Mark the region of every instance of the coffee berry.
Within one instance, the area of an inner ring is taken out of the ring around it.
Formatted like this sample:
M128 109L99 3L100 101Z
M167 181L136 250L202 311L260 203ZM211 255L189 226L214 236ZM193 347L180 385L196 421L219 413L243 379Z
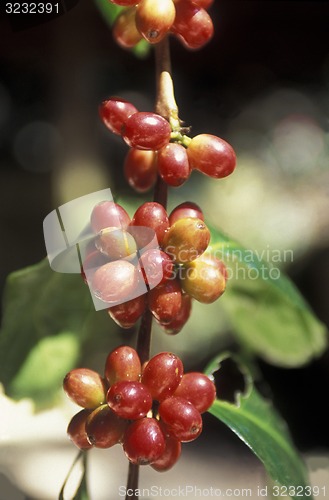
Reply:
M90 286L93 294L106 305L110 316L120 327L128 329L134 326L148 307L157 322L168 334L176 334L182 329L190 316L193 299L203 303L212 303L224 293L226 287L227 275L224 263L207 252L210 239L210 232L205 222L202 210L195 203L185 202L178 206L169 214L161 204L154 202L145 202L136 211L131 220L123 207L111 201L103 201L95 206L91 214L91 225L95 233L83 265L83 276Z
M193 169L215 179L227 177L234 171L236 164L236 157L233 149L225 140L210 134L200 134L191 138L181 133L181 129L173 130L167 120L158 114L149 112L139 112L133 104L118 97L111 97L100 106L100 115L104 123L112 133L119 134L130 148L126 156L124 167L124 174L129 185L138 192L146 192L154 186L158 174L169 187L178 187L184 184L189 178ZM199 8L193 4L193 9Z
M202 419L201 414L208 410L216 398L215 386L209 377L199 372L184 373L183 363L178 356L170 352L160 352L141 366L138 354L132 347L123 345L116 348L108 354L105 364L104 376L85 368L72 369L64 379L63 386L68 397L83 409L73 416L67 428L68 436L77 447L83 450L87 450L93 447L100 448L108 448L121 443L125 455L131 463L139 465L150 465L157 471L169 470L178 461L181 451L181 443L193 441L202 433Z

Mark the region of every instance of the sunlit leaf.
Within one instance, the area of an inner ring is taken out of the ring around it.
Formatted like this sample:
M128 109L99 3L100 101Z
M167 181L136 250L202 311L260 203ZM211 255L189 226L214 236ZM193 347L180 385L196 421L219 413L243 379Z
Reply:
M80 352L80 347L78 341L78 337L66 331L55 336L45 338L39 341L31 351L20 369L13 379L10 388L11 395L15 398L29 397L41 403L47 403L62 385L63 375L71 369L78 360Z
M223 259L227 265L229 276L227 289L221 301L221 305L228 314L232 330L240 342L253 352L273 364L290 367L302 365L323 352L327 345L327 332L325 327L315 316L299 291L280 269L273 264L267 262L256 252L247 249L227 237L217 229L212 228L212 242L211 249L212 253Z
M47 259L37 264L11 274L7 278L3 300L3 316L0 334L0 380L3 384L7 394L13 397L32 397L38 403L44 405L47 400L52 401L56 393L61 387L61 380L87 351L89 355L106 345L108 350L119 342L114 322L109 319L106 311L95 311L88 288L83 282L80 275L56 273L50 268Z
M255 388L250 377L247 372L245 367L241 366L241 370L246 374L247 390L242 394L238 394L236 398L236 404L217 399L209 410L212 415L225 424L245 443L262 462L267 472L275 484L290 487L291 492L294 486L296 494L290 498L305 498L304 494L307 483L306 469L291 439L287 426L270 402L264 399ZM213 360L205 371L209 375L217 371L217 377L220 381L220 364L227 355L223 355ZM303 496L297 495L297 491L302 491ZM307 498L313 497L307 494Z

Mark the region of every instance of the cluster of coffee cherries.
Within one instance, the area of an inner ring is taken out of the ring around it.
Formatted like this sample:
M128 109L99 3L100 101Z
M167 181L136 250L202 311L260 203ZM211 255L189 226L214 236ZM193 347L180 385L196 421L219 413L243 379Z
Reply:
M132 220L122 206L112 201L103 201L96 205L91 214L91 227L96 235L90 242L83 266L83 275L95 297L106 304L109 314L120 327L127 328L132 327L148 307L158 323L170 334L178 333L189 318L193 299L203 303L212 303L225 291L227 276L225 265L221 260L206 252L210 239L210 232L204 221L203 214L199 206L191 202L185 202L177 206L169 215L161 204L154 202L145 202L136 211Z
M226 177L232 173L236 165L236 158L233 148L225 140L210 134L200 134L191 138L176 131L172 131L170 124L164 117L152 112L141 112L130 102L118 97L111 97L100 105L100 116L107 127L115 134L121 135L130 148L124 163L124 173L129 185L137 191L142 193L148 191L155 183L158 173L166 184L173 187L181 186L189 177L193 169L197 170L206 175L216 179Z
M119 45L124 48L132 48L144 38L148 42L152 44L160 42L166 35L170 33L177 37L184 46L189 49L198 49L202 47L212 38L214 31L213 23L207 10L211 5L214 0L139 0L111 0L114 4L119 5L124 7L116 19L113 28L113 34L114 38Z
M63 384L66 394L83 409L72 417L67 430L69 436L76 446L85 450L93 447L108 448L120 442L129 461L135 464L144 465L150 464L155 470L164 471L172 467L177 461L181 452L181 443L195 440L202 431L202 414L209 409L216 397L216 390L214 384L206 375L196 372L184 373L183 364L179 357L169 352L161 352L142 365L137 352L129 346L120 346L113 350L106 359L104 376L90 369L80 368L71 370L65 377Z

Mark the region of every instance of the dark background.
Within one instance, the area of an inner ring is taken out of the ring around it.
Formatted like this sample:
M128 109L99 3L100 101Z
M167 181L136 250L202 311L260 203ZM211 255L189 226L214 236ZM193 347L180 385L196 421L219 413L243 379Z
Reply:
M42 228L42 220L54 207L52 184L54 173L63 159L77 154L84 158L95 154L106 163L109 153L109 140L98 117L98 105L105 98L120 91L121 95L136 93L136 97L151 107L154 99L154 62L152 54L141 61L115 45L108 27L91 0L80 0L76 6L60 17L34 27L23 29L3 15L0 22L1 43L0 48L0 212L1 235L0 258L1 265L0 280L1 290L9 272L36 262L45 256ZM329 3L321 1L252 1L216 0L211 12L216 28L215 37L206 49L193 53L185 51L176 41L172 41L173 65L177 100L187 123L193 123L195 133L201 132L208 118L204 110L218 117L217 125L224 137L231 118L237 116L246 103L280 85L290 88L328 92L329 42ZM303 450L314 448L329 447L329 411L325 403L329 385L329 361L327 352L322 358L301 369L284 370L261 363L261 367L279 409L288 422L297 445ZM288 270L320 319L329 325L329 251L325 244ZM23 126L34 121L44 121L57 124L62 138L58 147L54 136L45 134L42 144L35 150L25 145L24 153L29 160L22 166L15 153L15 139ZM110 171L114 189L126 190L120 171ZM124 147L114 140L115 154L119 163L124 155ZM328 134L329 118L321 125ZM325 113L328 118L329 99Z

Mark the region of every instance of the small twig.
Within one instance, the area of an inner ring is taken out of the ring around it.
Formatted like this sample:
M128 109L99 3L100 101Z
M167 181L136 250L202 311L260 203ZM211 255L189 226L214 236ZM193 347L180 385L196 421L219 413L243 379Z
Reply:
M154 189L154 196L153 201L160 203L165 209L167 205L167 200L168 192L167 185L162 179L159 175Z
M150 351L151 338L152 320L152 313L147 307L142 317L137 340L137 347L136 349L140 359L141 363L142 364L149 359Z
M140 466L129 463L128 476L127 480L126 493L126 499L137 500L139 499L138 492L139 467Z

